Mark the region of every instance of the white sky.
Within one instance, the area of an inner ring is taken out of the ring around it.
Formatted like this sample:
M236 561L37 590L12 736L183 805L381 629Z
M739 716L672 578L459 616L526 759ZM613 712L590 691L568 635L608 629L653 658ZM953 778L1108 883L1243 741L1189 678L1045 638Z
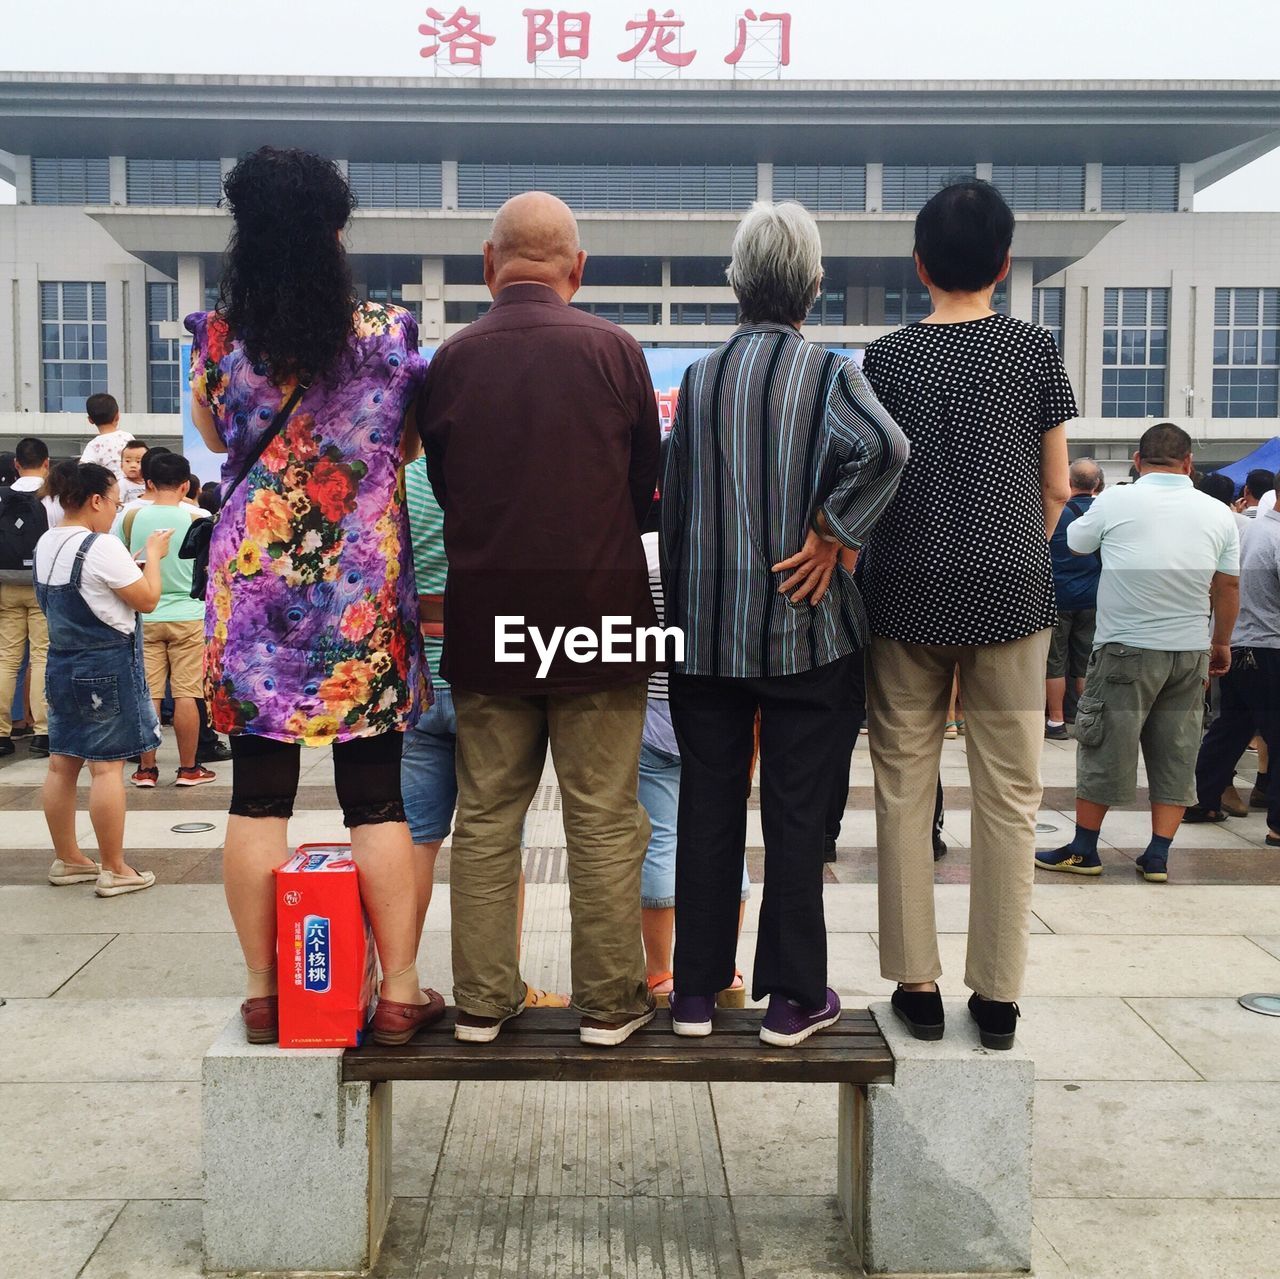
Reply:
M1280 4L1267 0L1164 0L1071 0L1070 4L1032 6L1024 0L910 0L906 3L867 3L863 0L780 0L752 7L792 14L792 76L801 78L884 79L1272 79L1280 75ZM37 4L0 0L0 70L237 74L418 76L432 70L419 51L429 41L417 31L432 0L368 0L358 8L346 0L222 0L206 24L197 11L160 0L42 0ZM698 53L685 78L724 76L743 0L573 0L564 7L592 14L589 76L631 76L632 70L616 56L635 42L624 26L654 2L660 14L669 7L686 20L682 49ZM481 30L497 42L484 50L486 75L527 75L525 10L534 0L434 0L437 9L451 15L461 1L481 19ZM1197 209L1280 210L1280 154L1256 162L1197 197ZM0 202L12 202L13 190L0 183Z

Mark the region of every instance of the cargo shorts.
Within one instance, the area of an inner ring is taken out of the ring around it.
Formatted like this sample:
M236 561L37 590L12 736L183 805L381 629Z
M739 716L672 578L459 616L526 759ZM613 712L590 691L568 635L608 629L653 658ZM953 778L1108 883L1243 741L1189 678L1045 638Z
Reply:
M1077 799L1109 806L1133 802L1136 794L1138 753L1140 747L1147 772L1150 803L1187 806L1196 802L1195 767L1201 741L1205 690L1209 661L1208 650L1174 651L1151 650L1110 642L1094 649L1089 662L1084 690L1079 700L1073 734L1077 741Z
M1096 621L1095 609L1065 610L1059 609L1057 622L1051 634L1050 647L1047 665L1047 679L1068 678L1074 680L1084 678L1092 652Z

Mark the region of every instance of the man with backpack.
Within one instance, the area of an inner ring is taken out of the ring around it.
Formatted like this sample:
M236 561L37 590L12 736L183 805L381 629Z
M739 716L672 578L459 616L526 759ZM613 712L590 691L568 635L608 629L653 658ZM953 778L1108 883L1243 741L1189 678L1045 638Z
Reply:
M193 560L167 555L161 569L162 596L155 610L142 616L143 656L148 686L158 712L168 686L174 701L173 721L179 758L175 784L185 788L216 781L216 774L196 762L200 719L198 699L203 698L204 602L191 598ZM125 512L118 533L134 555L140 554L151 534L162 529L173 530L173 545L179 546L193 520L208 516L185 502L191 474L188 459L174 452L153 453L146 458L147 503ZM155 788L160 777L154 750L143 754L131 780L136 788Z
M14 754L12 708L23 659L30 651L30 702L33 734L29 754L42 758L48 755L47 717L44 690L44 673L49 640L45 618L37 603L32 578L32 563L36 542L49 527L48 506L39 496L50 468L49 450L42 441L27 436L20 441L14 454L18 477L10 487L0 488L0 757Z
M1064 708L1068 677L1073 681L1075 697L1081 692L1094 640L1098 581L1101 571L1101 559L1097 554L1074 556L1067 545L1067 528L1091 507L1101 476L1101 469L1093 459L1083 457L1071 464L1069 471L1071 495L1059 519L1050 543L1058 620L1052 636L1047 666L1046 691L1047 718L1045 736L1049 740L1068 740Z

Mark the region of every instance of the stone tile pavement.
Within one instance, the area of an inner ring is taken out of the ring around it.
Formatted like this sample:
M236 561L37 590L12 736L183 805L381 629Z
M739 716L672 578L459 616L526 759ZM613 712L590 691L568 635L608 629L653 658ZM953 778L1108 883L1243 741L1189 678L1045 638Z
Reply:
M1265 1279L1280 1275L1280 1021L1247 1014L1234 1001L1245 990L1280 990L1280 854L1265 848L1262 818L1183 830L1167 887L1144 885L1125 863L1145 841L1137 808L1108 818L1108 873L1099 881L1039 881L1021 1036L1036 1060L1035 1265L1050 1279ZM193 794L164 789L130 796L129 838L139 864L165 871L155 890L105 903L84 890L43 884L49 853L36 793L43 767L20 753L0 771L0 1114L0 1278L191 1279L200 1273L199 1058L239 1002L242 967L217 877L228 777ZM378 1279L531 1276L827 1277L858 1273L835 1211L835 1088L831 1086L503 1084L396 1084L394 1104L396 1205ZM860 750L840 856L826 889L832 983L854 1003L881 996L867 762ZM535 985L568 986L567 904L556 793L550 775L529 823L541 873L530 886L523 947L528 977ZM939 867L938 908L947 994L959 994L967 905L968 798L962 740L944 749L950 852ZM1045 845L1068 835L1072 744L1045 744ZM297 839L339 834L326 759L318 755L306 774ZM447 858L423 942L422 972L436 987L450 989ZM749 911L739 959L750 964L758 899ZM172 825L207 819L213 831L179 836Z

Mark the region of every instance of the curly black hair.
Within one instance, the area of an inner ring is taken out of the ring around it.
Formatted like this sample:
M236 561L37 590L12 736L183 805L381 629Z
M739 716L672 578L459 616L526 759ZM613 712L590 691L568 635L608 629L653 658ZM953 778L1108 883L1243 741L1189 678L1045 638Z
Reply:
M299 377L318 380L333 372L351 350L356 296L349 264L338 233L348 224L357 200L335 162L307 151L266 146L240 160L224 181L225 202L236 223L226 252L217 309L253 364L263 365L277 384Z

